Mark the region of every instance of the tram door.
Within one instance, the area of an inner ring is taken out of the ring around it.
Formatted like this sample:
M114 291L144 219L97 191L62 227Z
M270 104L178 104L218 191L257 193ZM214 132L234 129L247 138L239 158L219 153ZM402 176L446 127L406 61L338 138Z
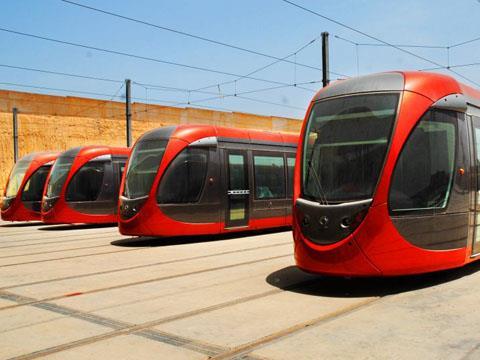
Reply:
M226 150L227 184L227 201L225 225L226 228L233 227L247 226L249 221L249 214L250 192L248 171L247 152L242 150Z
M473 131L474 154L474 164L473 168L475 176L474 183L475 198L474 211L474 226L472 247L472 255L479 254L480 252L480 117L473 116L471 117L473 126L472 133Z

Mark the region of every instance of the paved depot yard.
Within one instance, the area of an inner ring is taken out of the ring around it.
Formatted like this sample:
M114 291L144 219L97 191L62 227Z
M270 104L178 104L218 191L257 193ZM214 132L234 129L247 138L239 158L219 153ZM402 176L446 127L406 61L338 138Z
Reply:
M119 235L115 227L15 225L0 222L0 358L33 359L200 359L211 358L266 359L394 358L451 359L480 359L480 266L476 264L462 269L426 276L392 279L353 280L325 278L302 273L293 266L291 233L283 232L240 237L188 239L132 239Z

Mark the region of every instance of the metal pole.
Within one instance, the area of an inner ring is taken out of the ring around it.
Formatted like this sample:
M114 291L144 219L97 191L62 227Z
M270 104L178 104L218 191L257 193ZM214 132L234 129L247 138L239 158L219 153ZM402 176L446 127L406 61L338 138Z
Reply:
M322 79L323 87L327 86L328 85L330 81L329 75L329 46L328 39L329 33L327 32L323 32L321 33L322 39Z
M13 115L13 151L14 163L16 163L18 159L18 110L15 106L12 111Z
M131 80L126 78L125 82L126 92L126 97L125 95L126 101L126 139L127 147L130 147L132 142L131 127Z

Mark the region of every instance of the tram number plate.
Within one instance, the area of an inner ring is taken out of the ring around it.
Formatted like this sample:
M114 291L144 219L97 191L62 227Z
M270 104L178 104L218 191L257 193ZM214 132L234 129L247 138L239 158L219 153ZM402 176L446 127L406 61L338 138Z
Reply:
M250 194L250 190L228 190L227 194L230 195L246 195Z

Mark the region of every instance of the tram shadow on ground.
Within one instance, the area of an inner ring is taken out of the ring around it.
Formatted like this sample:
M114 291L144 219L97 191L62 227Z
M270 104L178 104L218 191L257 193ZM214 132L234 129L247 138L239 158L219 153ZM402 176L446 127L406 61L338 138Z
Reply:
M426 274L391 277L351 278L315 275L304 272L295 266L289 266L269 274L266 278L267 283L283 290L288 291L315 296L334 297L361 297L384 296L417 290L434 286L456 280L474 273L480 270L480 262L474 262L463 267ZM292 277L297 281L292 285Z
M246 237L271 234L281 232L289 232L288 239L291 239L291 227L283 227L264 230L226 233L227 234L203 235L180 236L174 237L133 237L126 239L116 240L111 242L111 245L126 247L158 247L194 243L209 242L242 238Z
M0 225L0 228L16 228L34 226L43 226L47 225L41 222L14 222L12 223L4 224Z
M72 230L93 229L98 228L117 227L117 223L113 223L109 224L58 224L60 225L45 224L47 227L40 228L39 230L48 231L65 231Z

